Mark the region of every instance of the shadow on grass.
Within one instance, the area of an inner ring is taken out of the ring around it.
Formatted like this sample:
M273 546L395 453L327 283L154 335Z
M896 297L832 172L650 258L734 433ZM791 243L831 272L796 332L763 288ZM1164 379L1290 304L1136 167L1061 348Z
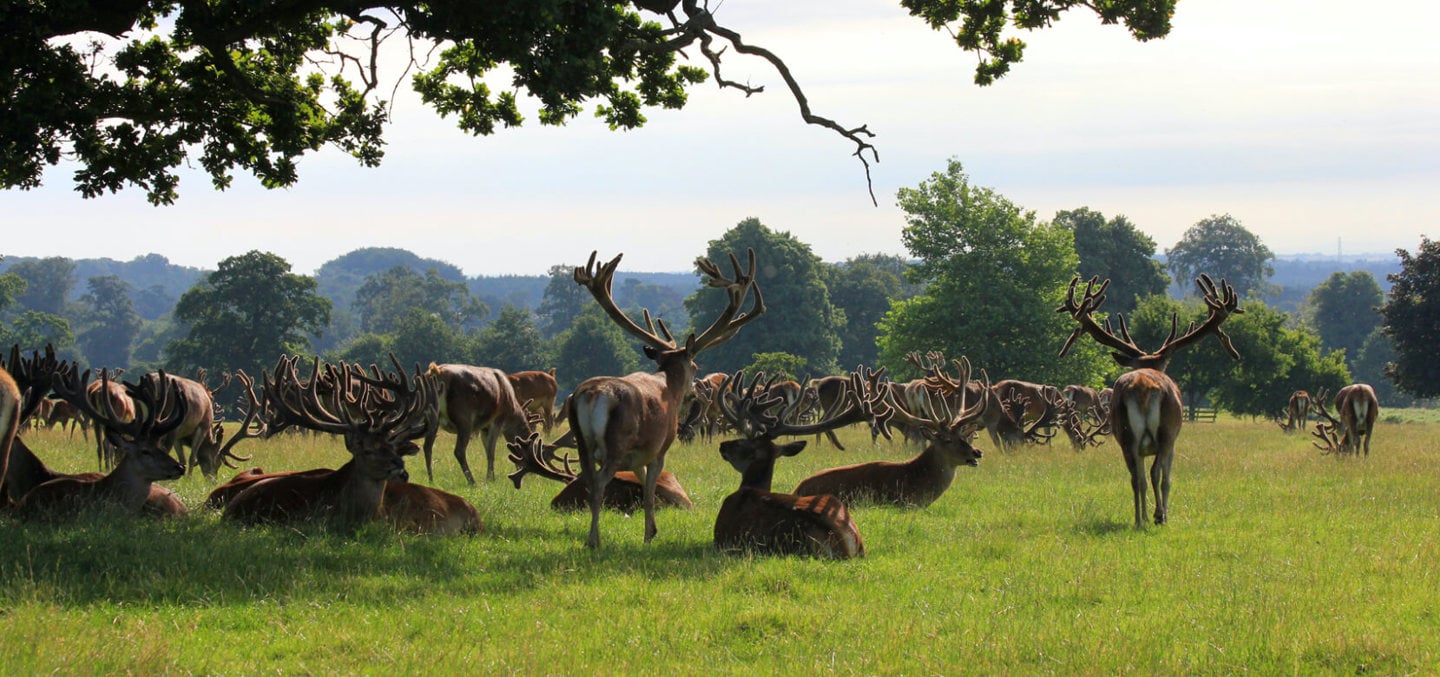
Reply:
M1132 522L1095 517L1091 517L1077 522L1075 526L1075 533L1082 535L1100 537L1122 534L1134 533L1136 530Z

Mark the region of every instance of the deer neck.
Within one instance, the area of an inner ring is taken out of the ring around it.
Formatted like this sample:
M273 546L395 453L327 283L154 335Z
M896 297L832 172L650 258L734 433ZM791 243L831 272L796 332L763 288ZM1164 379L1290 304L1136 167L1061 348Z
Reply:
M337 501L332 514L332 522L341 528L353 530L374 519L382 506L386 480L369 477L362 471L359 463L352 459L336 471L334 477L339 483Z
M45 465L28 447L21 438L15 437L10 449L8 466L3 483L5 490L12 501L17 501L37 485L60 476Z
M956 471L956 464L947 460L948 454L932 443L922 453L909 462L910 467L915 476L925 478L925 483L937 496L945 491L952 484Z
M775 460L773 456L767 459L757 459L749 465L743 473L740 485L741 489L755 489L768 491L772 489Z
M140 473L140 464L129 454L125 454L111 472L95 483L95 491L106 500L117 504L127 511L139 512L149 497L153 482Z

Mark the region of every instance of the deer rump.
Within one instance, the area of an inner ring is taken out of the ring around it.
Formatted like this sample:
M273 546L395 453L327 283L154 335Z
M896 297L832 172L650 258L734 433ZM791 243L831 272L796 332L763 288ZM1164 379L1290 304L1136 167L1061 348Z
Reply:
M805 554L824 559L846 559L864 556L865 552L862 538L845 505L838 499L831 495L801 496L783 494L747 487L730 494L724 501L717 516L714 531L714 543L721 551L772 554Z

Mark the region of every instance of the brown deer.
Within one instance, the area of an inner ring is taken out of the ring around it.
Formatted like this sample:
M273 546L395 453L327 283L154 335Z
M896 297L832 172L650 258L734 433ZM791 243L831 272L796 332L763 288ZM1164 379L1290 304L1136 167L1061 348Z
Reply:
M567 512L583 510L589 508L589 485L570 469L570 458L556 458L554 445L545 444L537 432L525 437L517 437L506 444L510 450L509 459L517 465L517 470L508 476L519 490L526 475L533 475L561 482L565 485L551 500L552 509ZM644 484L634 472L619 470L606 486L603 506L629 515L643 506ZM675 476L668 471L662 471L656 484L655 495L657 506L690 509L693 503Z
M432 449L440 427L456 435L454 454L468 482L476 484L467 461L466 451L471 437L481 433L487 460L487 480L494 480L495 451L498 440L528 435L531 431L527 413L505 373L496 368L456 364L430 364L429 373L439 382L439 425L425 434L423 446L427 475L433 482Z
M322 521L335 530L350 533L380 516L387 481L408 479L402 456L419 452L413 441L435 425L437 384L433 375L417 373L409 378L396 362L394 373L367 377L363 369L341 362L338 366L326 364L323 372L317 358L308 381L299 376L292 360L284 371L273 376L264 373L264 406L274 407L289 421L298 421L310 429L342 435L352 459L333 472L279 476L257 481L228 502L221 518L245 524ZM321 388L322 382L332 383L333 387Z
M702 258L695 263L711 287L726 289L728 304L718 317L699 335L691 334L682 345L677 343L663 321L653 321L647 309L644 313L645 328L636 324L616 305L611 290L614 274L623 254L604 264L597 264L594 251L585 267L574 269L575 282L587 288L613 322L645 344L644 353L658 364L654 373L637 372L623 377L607 376L593 377L581 383L572 394L569 422L575 434L583 479L590 487L591 525L586 546L597 549L600 544L599 520L606 486L619 470L633 470L644 484L645 542L650 542L657 533L654 518L656 484L663 469L665 454L676 437L682 405L692 388L696 370L694 358L704 350L724 342L765 311L763 298L755 281L755 257L752 249L748 254L748 269L743 271L736 256L730 255L735 279L726 278L715 264ZM739 312L753 289L755 302L748 313Z
M959 375L952 380L938 364L927 378L940 392L929 389L917 412L910 411L894 402L892 391L886 391L883 397L871 396L865 392L852 394L883 434L889 437L888 426L895 421L921 434L927 445L920 454L905 462L876 461L840 467L822 471L800 482L794 493L801 496L832 494L849 504L856 500L904 506L926 507L937 499L952 485L958 465L976 466L983 454L969 442L991 402L986 396L973 401L967 393L971 370L969 360L963 358L953 361ZM991 392L986 377L983 392ZM952 410L951 401L958 403Z
M119 459L110 473L97 477L90 475L60 476L35 486L22 496L16 506L16 514L24 519L49 519L65 517L96 508L111 507L124 512L139 514L150 508L167 515L186 513L183 503L167 491L155 492L153 482L182 478L185 469L162 444L165 436L181 424L186 414L186 405L175 390L161 381L143 380L138 384L124 383L126 395L135 401L141 411L129 421L123 421L104 398L104 411L92 407L89 395L90 371L79 374L73 365L61 364L53 374L52 387L56 394L75 405L96 425L96 432L115 448ZM101 370L102 388L108 388L109 374Z
M222 464L231 468L238 468L230 459L243 462L250 459L221 454L223 428L216 425L214 401L209 388L201 382L172 374L151 373L144 376L144 380L164 378L179 395L178 401L183 398L188 413L186 419L168 435L164 442L167 448L175 453L179 461L190 470L198 466L206 479L214 481Z
M1118 317L1118 333L1108 319L1101 326L1092 315L1104 301L1109 282L1100 283L1093 276L1087 283L1081 299L1075 299L1079 276L1070 283L1066 299L1056 311L1070 314L1079 323L1060 351L1062 358L1082 333L1087 333L1100 344L1113 349L1112 356L1118 364L1131 370L1115 380L1110 407L1110 430L1122 450L1130 473L1136 528L1144 527L1144 512L1148 504L1144 462L1146 457L1155 457L1148 474L1157 499L1153 520L1158 525L1167 522L1171 467L1183 417L1182 399L1178 386L1164 371L1175 352L1213 333L1233 359L1239 359L1239 353L1221 327L1229 316L1242 313L1235 290L1222 279L1218 286L1205 274L1195 280L1209 311L1206 319L1198 326L1192 324L1177 338L1178 315L1172 315L1172 327L1162 346L1154 352L1145 352L1134 343L1123 315Z
M134 420L136 414L134 401L127 395L123 384L117 381L99 380L88 383L87 398L93 408L97 410L110 410L115 412L118 421L128 423ZM97 434L95 441L98 465L101 470L107 470L112 467L116 460L113 448L108 448L103 436Z
M1286 408L1281 417L1275 419L1276 423L1287 433L1296 432L1305 428L1308 424L1308 420L1312 404L1311 394L1304 390L1296 390L1289 398Z
M1321 440L1316 446L1327 453L1358 453L1362 451L1368 457L1371 437L1379 412L1378 399L1372 387L1367 384L1352 384L1341 389L1335 394L1334 405L1338 418L1332 416L1325 404L1327 393L1322 392L1314 400L1316 414L1324 421L1318 422L1313 435Z
M742 474L740 488L723 500L714 528L714 546L723 551L790 555L803 554L829 559L847 559L864 555L864 543L844 503L833 495L800 495L775 493L771 490L775 463L781 456L794 456L806 447L805 439L777 445L776 438L782 435L810 435L866 420L871 410L856 403L841 385L840 400L827 409L822 420L803 425L796 423L801 403L776 396L758 373L747 382L742 371L729 379L720 403L725 417L744 437L720 443L720 455ZM857 390L873 394L881 392L877 382L881 372L851 374ZM860 380L869 377L868 390Z
M844 395L849 379L848 375L832 375L814 379L810 382L813 389L818 408L822 416L833 409L842 405L844 401ZM844 452L845 448L836 435L833 428L827 428L816 436L817 445L822 436L836 448Z
M558 384L554 374L556 369L552 368L547 371L523 371L510 373L506 375L511 384L517 400L522 403L523 408L532 415L538 415L544 432L548 434L555 423L555 405L558 392Z

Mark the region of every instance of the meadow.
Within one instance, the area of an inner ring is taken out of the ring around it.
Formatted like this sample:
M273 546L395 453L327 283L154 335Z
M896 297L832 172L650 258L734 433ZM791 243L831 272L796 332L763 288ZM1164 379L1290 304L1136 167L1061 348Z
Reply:
M503 476L513 467L499 455L496 480L467 487L444 435L437 446L434 485L472 500L486 521L483 535L437 539L400 534L376 523L347 538L312 528L237 528L200 506L211 485L196 474L171 484L193 511L168 523L103 513L56 525L23 523L0 516L0 665L5 673L395 674L514 673L772 673L784 670L877 674L1236 674L1440 673L1440 424L1383 423L1368 459L1320 455L1305 435L1283 435L1272 423L1222 418L1219 422L1187 424L1179 441L1168 526L1133 529L1127 473L1114 442L1076 454L1064 442L1006 454L988 450L978 468L961 468L951 491L925 510L852 505L868 556L848 562L720 554L710 546L715 510L740 479L709 443L679 444L668 461L696 503L693 511L662 510L657 540L642 544L642 518L606 513L600 551L584 548L589 514L556 514L547 504L560 485L530 477L519 492ZM777 467L776 489L787 489L819 468L877 458L900 459L916 452L897 443L871 444L867 429L843 432L847 452L816 444ZM237 450L268 470L338 465L348 458L336 439L296 436L244 443ZM26 434L35 452L58 470L92 470L94 449L57 431ZM423 459L410 460L412 479L426 483ZM483 446L471 445L471 467L483 468Z

